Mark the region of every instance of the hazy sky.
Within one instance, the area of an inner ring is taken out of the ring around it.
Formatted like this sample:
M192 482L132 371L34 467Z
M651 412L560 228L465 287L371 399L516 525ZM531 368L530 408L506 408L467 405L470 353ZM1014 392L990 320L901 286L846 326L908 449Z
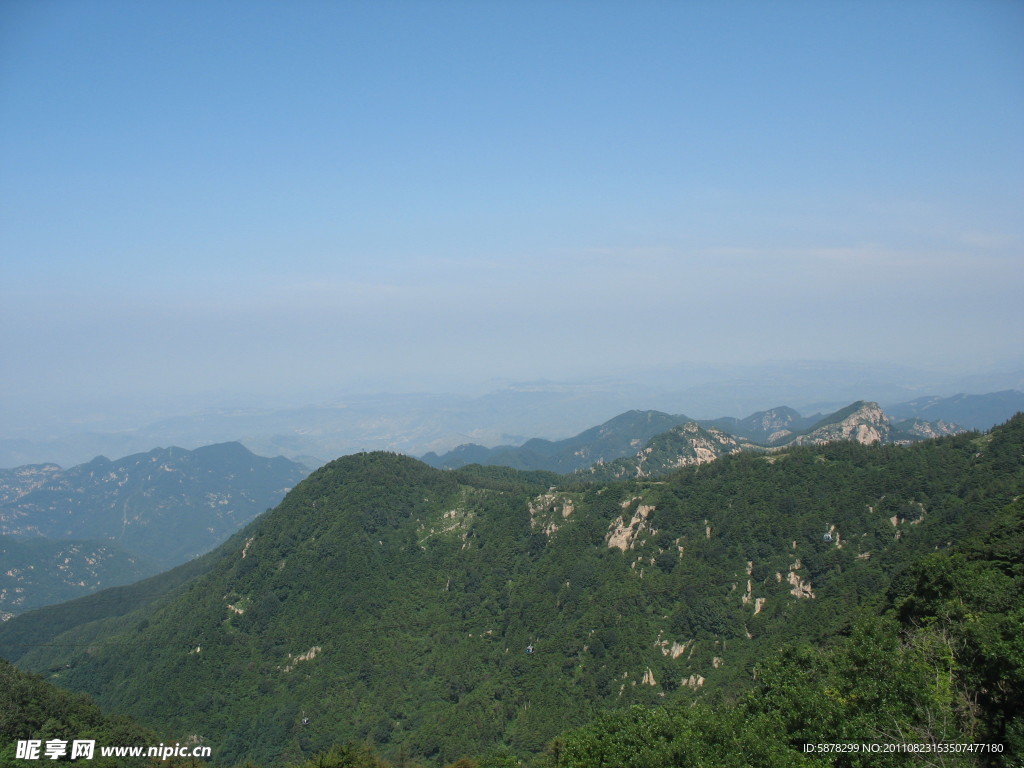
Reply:
M3 0L0 8L0 396L7 403L59 403L99 393L280 393L373 388L442 390L495 377L566 378L638 365L796 358L990 366L1022 353L1024 322L1024 3L1005 0L874 2L431 2L118 2Z

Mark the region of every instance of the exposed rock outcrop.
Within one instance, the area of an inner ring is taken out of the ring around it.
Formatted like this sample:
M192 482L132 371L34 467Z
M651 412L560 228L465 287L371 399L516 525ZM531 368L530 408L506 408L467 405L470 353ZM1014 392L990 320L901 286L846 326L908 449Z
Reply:
M639 504L627 523L625 515L613 521L605 540L608 548L618 548L624 552L633 548L640 533L648 529L654 534L654 529L649 529L646 521L655 506ZM632 501L624 504L628 515L628 509Z
M788 445L813 445L845 440L852 440L866 445L881 442L889 442L892 430L889 418L875 402L858 401L828 417L816 425L808 432L795 438Z

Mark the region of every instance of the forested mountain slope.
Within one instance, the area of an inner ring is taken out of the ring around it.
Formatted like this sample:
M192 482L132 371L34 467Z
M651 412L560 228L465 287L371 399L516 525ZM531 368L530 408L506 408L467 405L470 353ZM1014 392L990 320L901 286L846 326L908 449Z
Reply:
M231 546L230 539L221 548L160 574L129 584L110 588L62 603L34 609L0 625L0 657L16 660L36 648L53 647L54 639L65 634L72 647L78 647L91 636L84 633L102 634L108 630L108 624L120 622L120 617L139 611L153 611L164 601L171 600L182 587L209 570L218 559L220 550Z
M18 662L157 729L166 742L185 734L202 734L222 764L250 758L274 765L349 739L371 739L386 756L410 755L439 764L504 743L521 755L539 754L567 727L584 724L606 709L744 695L764 661L786 644L825 643L850 629L862 612L875 613L916 578L917 561L977 537L1024 488L1024 417L984 435L965 434L910 446L843 444L795 447L770 455L736 454L656 480L590 483L493 467L441 472L409 458L381 453L350 455L324 466L215 554L210 569L153 604L69 629L44 643L23 636ZM0 648L5 637L33 616L27 613L0 629Z

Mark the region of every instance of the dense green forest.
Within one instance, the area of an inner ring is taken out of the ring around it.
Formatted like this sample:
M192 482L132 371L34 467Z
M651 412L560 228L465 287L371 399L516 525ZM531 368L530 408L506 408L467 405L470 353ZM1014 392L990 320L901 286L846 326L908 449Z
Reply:
M313 474L280 504L218 550L201 572L126 610L104 614L96 604L54 633L27 614L0 627L0 651L72 690L88 691L108 710L128 713L167 740L198 733L214 748L214 763L273 765L516 765L520 760L544 766L904 765L908 755L805 753L805 745L836 742L999 743L1002 752L936 755L935 765L1019 765L1024 742L1019 717L1024 663L1022 594L1024 417L985 434L969 433L911 446L836 443L764 455L738 454L654 480L589 483L556 475L478 466L443 472L402 456L374 452L341 458Z

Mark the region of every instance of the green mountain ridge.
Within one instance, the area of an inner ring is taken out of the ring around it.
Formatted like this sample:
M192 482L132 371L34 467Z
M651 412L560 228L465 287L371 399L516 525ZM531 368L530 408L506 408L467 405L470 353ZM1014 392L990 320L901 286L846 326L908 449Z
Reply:
M51 609L47 624L25 614L0 627L3 654L157 730L164 741L199 733L224 765L248 758L279 765L350 739L370 739L388 756L409 755L438 764L505 744L519 755L538 755L565 729L585 723L604 710L743 695L762 660L791 642L825 642L850 628L862 611L876 612L921 557L978 534L1024 487L1024 419L1019 417L988 435L964 434L910 446L843 443L793 447L767 455L739 453L650 480L597 483L489 466L442 472L407 457L373 452L335 460L303 481L279 505L207 557L205 571L129 612L98 616L100 594ZM63 634L49 635L48 625L75 607L83 623L63 622Z
M743 419L729 417L710 420L694 420L682 415L672 415L656 411L629 411L573 437L558 441L531 439L519 446L501 446L489 448L473 444L465 444L441 456L431 452L421 457L424 462L437 468L454 469L474 463L508 466L513 468L618 477L649 476L652 470L641 467L646 463L662 472L692 463L690 459L700 455L702 461L712 460L740 445L754 449L761 447L783 447L790 444L816 444L852 438L862 442L913 442L963 431L958 425L940 421L930 422L914 417L893 423L876 403L858 401L830 415L803 417L791 408L783 407L757 412ZM684 424L695 425L689 432L696 442L687 443L679 429ZM646 456L656 450L662 457L660 461L648 462ZM678 449L674 456L665 456L667 444L674 444ZM620 469L623 462L639 470L631 473ZM605 469L606 464L615 464L616 470Z
M92 740L102 746L137 746L158 744L155 734L124 717L106 715L86 696L62 690L33 675L22 672L0 658L0 766L24 766L26 761L16 756L17 740L37 740L42 745L51 740L60 740L69 746L74 739ZM97 751L87 764L105 768L151 765L147 760L103 757Z

